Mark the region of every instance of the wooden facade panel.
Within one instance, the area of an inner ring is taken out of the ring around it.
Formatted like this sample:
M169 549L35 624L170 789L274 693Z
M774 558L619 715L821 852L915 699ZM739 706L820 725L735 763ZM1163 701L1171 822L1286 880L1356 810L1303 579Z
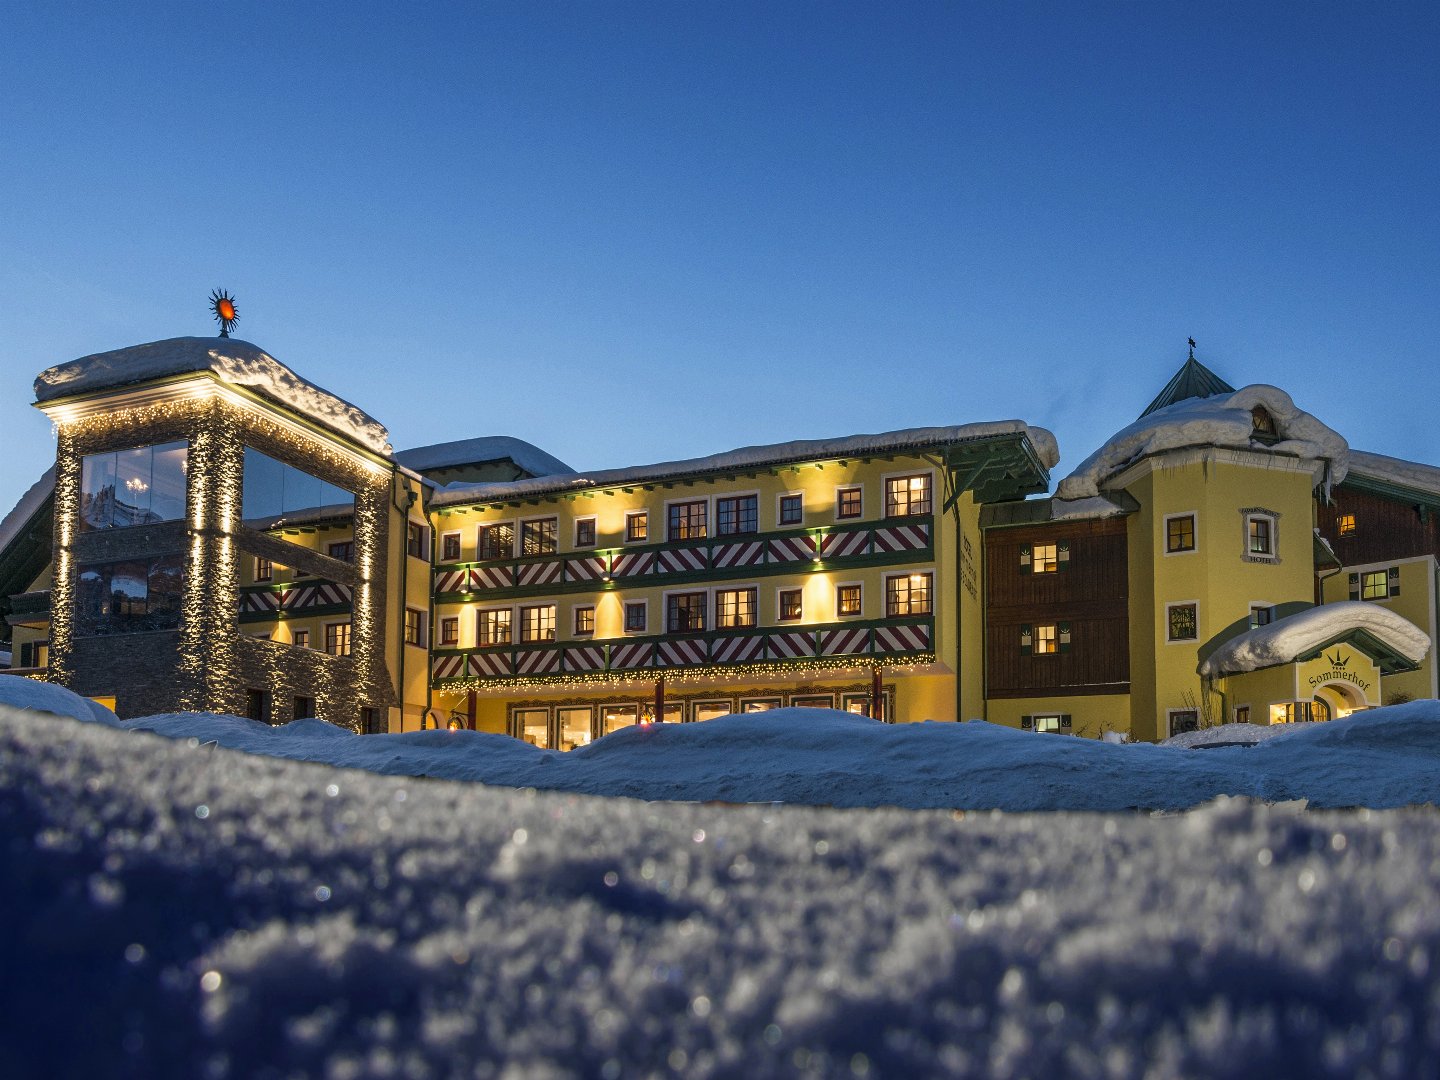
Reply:
M1044 525L987 530L985 537L987 599L991 610L1115 600L1124 603L1128 595L1126 522L1123 517L1090 521L1048 523ZM1035 573L1022 563L1022 550L1044 544L1068 545L1069 555L1064 568L1049 573Z
M1022 627L1044 624L1030 621L991 622L987 644L987 694L992 697L1009 697L1096 693L1127 693L1129 688L1128 618L1076 619L1068 622L1071 640L1068 650L1046 655L1026 654L1022 647Z
M1333 492L1331 506L1317 504L1317 523L1321 534L1330 544L1343 564L1353 566L1440 553L1440 522L1434 512L1422 515L1418 506L1342 485ZM1354 516L1353 532L1341 536L1340 522L1345 515Z

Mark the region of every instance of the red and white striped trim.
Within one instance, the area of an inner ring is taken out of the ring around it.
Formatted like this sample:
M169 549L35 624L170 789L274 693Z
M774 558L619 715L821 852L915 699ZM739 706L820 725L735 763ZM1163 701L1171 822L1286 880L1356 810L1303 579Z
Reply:
M658 649L659 653L658 661L661 666L671 667L703 665L707 659L705 642L701 640L666 641L659 642Z
M523 651L517 654L516 671L517 675L532 675L552 673L559 670L562 658L560 650L555 649Z
M769 544L769 561L773 563L785 563L813 559L816 549L814 537L810 535L787 537L770 539Z
M661 550L658 554L657 573L684 573L702 571L706 568L705 550L698 548L685 548L687 549Z
M582 672L602 670L605 665L604 648L600 646L583 646L579 647L566 647L564 658L564 670L571 672Z
M277 611L281 608L282 593L268 592L241 593L240 604L240 610L242 614L251 613L272 613Z
M513 569L508 566L485 566L471 569L468 589L473 590L483 590L511 588L514 583Z
M851 655L868 651L870 632L868 628L847 628L821 632L820 645L820 654L824 656Z
M618 579L647 575L652 573L655 560L653 552L641 552L616 555L613 559L611 570L613 578Z
M930 624L907 626L883 627L875 628L875 648L876 652L898 653L928 651L930 647Z
M351 601L351 589L347 586L331 582L313 582L283 592L282 606L287 610L293 610L319 606L329 606L347 604Z
M611 670L632 669L653 666L654 645L650 643L640 643L633 642L611 646L610 665Z
M509 677L512 673L512 663L511 654L507 651L470 653L468 657L468 674L477 677Z
M717 640L713 648L711 659L713 663L724 664L749 662L762 659L764 654L765 638L761 634Z
M870 530L862 529L856 531L827 533L823 536L820 549L822 558L829 559L863 555L867 553L870 537Z
M435 657L432 666L432 679L437 680L457 677L466 666L466 657L462 655L447 655Z
M565 568L565 580L569 582L582 581L597 581L604 577L606 570L606 560L599 556L585 556L567 560Z
M813 633L799 632L787 632L768 635L766 639L768 656L773 659L788 659L815 656L815 641Z
M516 568L516 584L521 587L554 583L560 581L562 570L562 561L553 559L546 561L521 565Z
M886 526L874 530L874 543L876 553L883 553L920 550L928 547L930 542L930 528L927 522L913 525Z
M712 564L717 568L748 566L762 564L765 558L766 544L762 541L728 544L712 548Z
M441 594L466 591L470 578L470 572L466 570L453 570L437 571L434 580L434 591Z

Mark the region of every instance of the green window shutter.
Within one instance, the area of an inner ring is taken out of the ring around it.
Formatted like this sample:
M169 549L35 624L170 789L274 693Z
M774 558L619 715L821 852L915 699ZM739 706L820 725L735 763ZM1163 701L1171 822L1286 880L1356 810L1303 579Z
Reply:
M1032 650L1033 638L1032 628L1027 625L1020 628L1020 642L1022 655L1031 655Z
M1021 717L1021 726L1023 730L1033 730L1033 717L1030 715L1025 715Z
M1070 651L1071 645L1071 625L1068 623L1060 623L1058 626L1058 651L1062 653Z
M1400 571L1398 566L1388 568L1388 595L1393 598L1400 594Z
M1349 573L1349 600L1360 600L1360 575L1357 573Z
M1032 549L1030 545L1022 545L1020 548L1020 566L1022 572L1030 572L1032 568Z
M1067 571L1070 567L1070 546L1068 542L1062 542L1058 544L1057 561L1057 567L1059 571Z

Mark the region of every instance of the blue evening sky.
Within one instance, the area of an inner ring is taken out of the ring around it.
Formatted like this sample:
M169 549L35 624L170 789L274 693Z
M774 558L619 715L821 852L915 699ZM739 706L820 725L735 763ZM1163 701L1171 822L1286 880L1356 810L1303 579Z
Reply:
M1275 382L1362 448L1440 463L1431 357L1440 330L1440 4L772 3L0 4L0 514L45 467L54 450L46 420L29 406L35 372L84 354L172 336L214 333L206 297L218 285L238 297L240 336L383 420L398 448L486 433L521 436L579 468L633 465L782 440L1017 417L1056 431L1066 472L1141 411L1199 339L1198 356L1231 383Z

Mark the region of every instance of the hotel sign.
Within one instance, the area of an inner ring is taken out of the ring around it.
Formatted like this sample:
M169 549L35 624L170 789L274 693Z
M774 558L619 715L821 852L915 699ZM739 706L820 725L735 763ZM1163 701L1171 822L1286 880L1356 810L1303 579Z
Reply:
M1379 668L1368 656L1348 644L1339 644L1326 649L1316 658L1298 665L1296 672L1300 699L1311 697L1320 688L1329 684L1341 683L1362 695L1367 704L1380 705Z

